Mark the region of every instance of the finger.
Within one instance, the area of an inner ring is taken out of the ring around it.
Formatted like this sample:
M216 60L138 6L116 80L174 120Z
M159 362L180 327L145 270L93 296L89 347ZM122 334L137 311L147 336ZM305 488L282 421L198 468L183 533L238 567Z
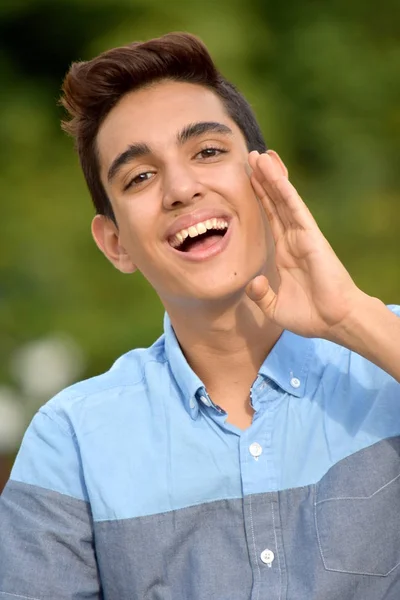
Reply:
M256 172L264 182L268 185L272 185L278 180L282 177L287 178L287 170L283 167L283 163L279 160L275 158L275 154L271 155L267 153L263 153L258 156L256 162Z
M263 187L267 190L272 202L273 202L284 224L306 229L312 228L317 226L313 216L293 185L289 181L283 173L283 170L277 160L274 161L271 157L262 155L257 161L257 165L264 178Z
M253 172L256 168L258 158L260 155L258 151L254 150L255 151L250 152L248 156L248 162Z
M273 319L276 301L277 296L270 286L266 277L261 275L253 279L246 288L246 292L249 298L257 304L262 311L268 318Z
M285 164L282 160L278 154L278 153L273 150L267 150L267 152L266 152L269 157L273 159L274 164L279 167L280 170L282 175L283 175L287 178L289 178L288 170Z
M292 222L298 227L305 229L311 229L318 226L313 216L293 185L289 181L289 180L283 178L276 182L274 200L275 204L286 207L286 211L290 213Z
M257 197L260 199L269 222L274 240L277 241L283 232L283 225L279 216L265 189L257 178L256 171L260 171L257 167L257 162L260 155L258 151L253 151L249 153L248 162L253 172L251 173L250 178L252 185ZM261 175L261 172L258 174Z
M270 199L264 188L261 185L254 175L255 174L251 174L250 180L256 195L259 199L262 205L265 212L270 225L273 237L276 242L283 233L284 229L282 222L273 202L272 203Z
M279 215L282 225L286 228L293 226L291 215L285 204L281 202L276 187L281 178L287 180L281 168L275 165L273 160L267 153L259 156L254 174L257 179L268 195L276 210Z
M265 187L272 183L280 177L286 176L287 171L282 169L277 170L274 164L274 162L267 153L261 154L256 151L254 151L249 154L249 165L251 166L254 175L259 181Z

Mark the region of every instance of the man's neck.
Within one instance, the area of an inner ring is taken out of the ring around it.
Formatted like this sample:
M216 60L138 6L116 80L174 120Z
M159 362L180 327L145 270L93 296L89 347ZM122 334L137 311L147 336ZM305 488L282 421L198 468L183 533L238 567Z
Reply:
M193 308L186 311L181 305L177 311L170 307L167 308L173 327L181 347L189 364L203 382L213 401L225 408L231 402L236 405L241 400L246 404L251 386L264 360L282 333L282 329L266 319L258 307L245 294L233 305L217 310L213 307L207 306L195 311L195 317Z

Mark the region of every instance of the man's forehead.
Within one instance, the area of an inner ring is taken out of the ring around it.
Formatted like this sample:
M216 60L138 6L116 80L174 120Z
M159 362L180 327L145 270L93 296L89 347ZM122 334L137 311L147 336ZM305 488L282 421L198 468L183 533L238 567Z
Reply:
M232 127L232 121L228 115L222 102L216 94L203 86L182 82L173 82L169 81L157 83L142 89L126 94L110 112L101 126L97 138L97 143L102 162L106 163L112 160L115 153L119 152L126 146L133 143L146 143L150 146L176 142L176 133L192 123L199 122L220 122Z

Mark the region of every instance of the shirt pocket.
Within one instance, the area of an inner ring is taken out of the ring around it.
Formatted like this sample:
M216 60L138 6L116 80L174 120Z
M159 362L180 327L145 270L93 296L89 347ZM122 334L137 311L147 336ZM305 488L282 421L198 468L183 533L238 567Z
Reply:
M345 573L386 577L400 565L400 438L396 437L381 441L340 461L332 467L316 486L315 509L315 523L320 553L325 569Z

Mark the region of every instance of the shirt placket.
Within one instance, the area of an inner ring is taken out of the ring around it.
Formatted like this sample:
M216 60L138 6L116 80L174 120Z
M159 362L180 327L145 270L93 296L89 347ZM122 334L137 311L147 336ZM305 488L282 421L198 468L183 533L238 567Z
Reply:
M253 425L240 435L240 456L243 493L243 507L249 558L253 573L253 584L251 600L283 600L286 596L286 574L279 506L279 496L277 492L265 492L270 489L276 489L275 466L273 462L272 433L274 412L277 410L278 398L277 392L272 390L265 392L265 386L258 386L252 393L253 406L257 409L258 413L253 421ZM263 401L261 405L257 396L257 391L263 394Z

